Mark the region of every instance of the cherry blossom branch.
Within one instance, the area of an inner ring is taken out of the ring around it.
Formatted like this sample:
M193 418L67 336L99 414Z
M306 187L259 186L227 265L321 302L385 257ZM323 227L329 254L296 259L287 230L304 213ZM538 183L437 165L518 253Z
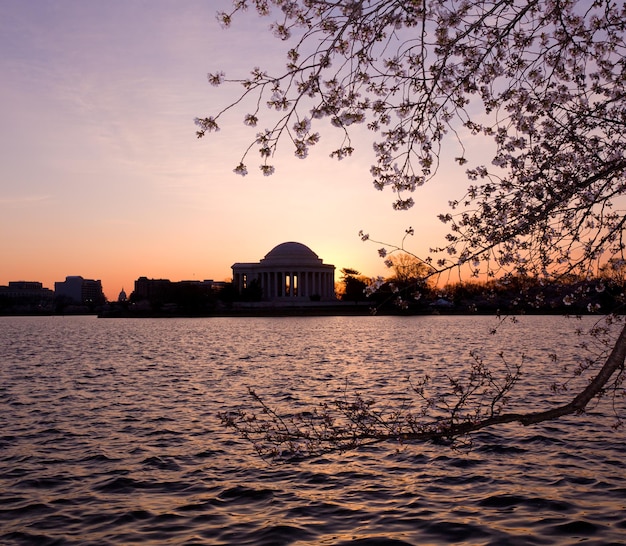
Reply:
M249 394L260 409L260 413L251 413L242 409L219 414L222 424L234 430L244 439L251 442L259 455L272 460L291 460L295 458L314 457L337 451L342 452L377 443L390 442L401 444L432 441L454 443L480 430L497 425L517 422L524 426L530 426L569 415L582 413L592 400L602 395L613 375L615 388L622 383L626 356L626 325L624 325L610 354L597 374L583 390L569 402L549 409L522 413L502 412L505 400L521 377L521 365L508 369L499 382L479 358L466 378L447 376L452 388L452 394L435 396L427 394L431 378L426 376L417 383L411 383L411 389L423 403L419 411L406 399L397 410L387 408L377 409L373 401L356 392L352 400L325 402L310 410L283 416L271 407L253 390L249 388ZM430 416L434 410L441 415Z

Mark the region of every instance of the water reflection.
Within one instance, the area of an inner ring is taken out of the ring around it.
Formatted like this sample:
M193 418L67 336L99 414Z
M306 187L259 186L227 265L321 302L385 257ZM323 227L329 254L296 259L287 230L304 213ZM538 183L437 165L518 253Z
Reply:
M581 357L571 337L571 324L560 317L528 317L495 336L484 336L492 319L463 317L338 317L290 319L99 320L88 317L0 318L3 361L0 370L0 541L4 544L122 544L143 543L211 544L370 543L440 544L462 541L467 544L509 544L620 543L626 531L624 457L624 431L612 431L606 405L595 407L588 416L570 417L541 427L504 426L479 434L468 453L434 445L407 447L386 445L287 466L271 466L256 458L247 444L220 428L215 414L245 400L247 386L253 386L285 407L342 395L347 379L351 388L372 388L383 397L405 392L406 375L453 370L467 361L469 349L482 350L487 357L504 349L510 359L526 354L528 402L549 403L541 382L559 371L545 362L557 346L561 359Z

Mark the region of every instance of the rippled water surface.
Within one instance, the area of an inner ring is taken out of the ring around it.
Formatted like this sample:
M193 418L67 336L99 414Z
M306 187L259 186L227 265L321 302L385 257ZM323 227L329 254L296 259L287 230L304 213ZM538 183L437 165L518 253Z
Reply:
M588 414L526 429L515 426L497 427L477 436L470 452L430 444L403 448L386 445L294 464L270 465L255 456L248 445L221 428L215 414L246 402L246 387L253 386L269 400L285 407L339 397L347 384L391 401L407 392L406 377L455 369L469 361L469 351L476 350L497 362L500 349L511 363L525 353L525 391L520 406L552 403L546 387L560 372L548 355L556 352L561 363L579 358L573 322L560 317L526 317L494 337L486 334L495 319L483 317L407 317L242 318L105 320L88 317L0 317L0 544L95 544L267 544L626 544L626 436L623 430L614 431L609 403L593 407Z

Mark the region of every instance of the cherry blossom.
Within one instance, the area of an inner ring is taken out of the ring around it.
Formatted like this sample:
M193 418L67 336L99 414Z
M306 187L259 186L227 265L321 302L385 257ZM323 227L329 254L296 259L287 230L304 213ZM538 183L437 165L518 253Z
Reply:
M393 192L393 209L406 210L416 206L414 195L426 183L437 184L442 157L450 157L467 181L467 191L449 200L449 209L437 215L449 231L442 241L433 241L428 256L419 259L433 279L457 269L488 278L531 278L541 282L572 276L589 279L600 267L620 271L626 261L623 235L626 222L626 4L607 0L530 0L523 2L468 0L353 0L338 2L318 0L233 0L232 9L218 14L219 23L227 29L244 9L256 10L260 17L271 17L270 31L285 44L285 68L274 75L255 67L246 78L234 79L217 70L208 75L210 85L241 86L233 101L210 115L196 119L198 138L219 130L218 122L248 99L254 106L244 117L244 125L255 127L260 120L269 119L269 128L253 137L234 171L246 175L250 155L258 151L261 171L268 176L276 170L268 162L280 145L293 146L294 154L303 160L320 140L320 126L333 141L331 157L342 160L354 155L353 134L370 134L375 159L369 170L374 189ZM520 372L507 366L499 383L477 358L465 383L450 379L458 403L448 420L421 425L409 410L383 418L366 399L338 403L333 409L358 428L337 428L353 439L387 439L400 435L429 438L474 430L491 423L517 421L526 424L582 410L591 398L601 395L612 375L614 392L622 385L626 342L625 328L588 388L567 405L552 411L502 417L501 409ZM273 423L262 429L246 428L245 413L223 419L252 439L267 433L268 443L291 451L331 445L334 422L329 409L318 416L330 427L315 438L298 423L286 423L256 396ZM362 230L358 237L378 245L382 260L404 247L409 228L398 246L374 240ZM414 389L428 408L437 404L437 397L426 396L427 379ZM569 306L585 293L573 291L562 300ZM382 280L373 278L368 293L382 286ZM475 395L480 402L473 414L468 408ZM398 307L407 304L401 293L396 295ZM491 400L487 412L480 403ZM593 369L590 362L580 373Z
M529 275L588 268L600 256L621 257L624 213L616 208L626 188L624 174L626 170L625 45L626 7L606 0L588 2L537 0L522 3L443 0L400 2L393 0L334 2L269 0L234 0L231 10L217 15L221 23L228 28L242 10L253 9L261 16L272 18L271 30L287 45L285 72L272 75L254 67L249 78L229 79L219 70L208 75L211 85L242 85L242 96L256 96L254 103L285 114L267 131L259 151L265 175L274 171L263 162L274 154L280 142L291 142L296 156L305 159L320 137L311 127L324 118L339 130L339 141L331 156L341 160L353 154L350 132L361 126L371 131L376 161L370 170L375 188L389 188L397 194L392 207L403 211L415 206L413 194L423 183L436 180L442 146L458 146L455 162L467 166L468 192L454 202L452 212L439 216L451 229L445 244L432 247L442 267L492 262L500 268L515 270L521 256L533 256L519 270ZM463 142L473 138L492 139L496 149L488 165L482 157L472 157ZM218 129L218 120L241 102L237 100L214 115L197 119L199 137ZM254 127L263 113L259 110L246 114L244 123Z

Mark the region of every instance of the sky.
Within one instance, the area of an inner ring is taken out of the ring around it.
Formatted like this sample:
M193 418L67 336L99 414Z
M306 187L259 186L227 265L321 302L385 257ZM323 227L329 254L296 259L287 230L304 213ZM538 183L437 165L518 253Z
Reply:
M421 255L445 233L435 214L447 211L447 200L462 196L463 174L444 167L438 183L425 186L413 195L417 206L402 212L392 210L394 194L375 190L368 170L372 164L371 135L363 125L355 129L356 154L340 162L328 156L333 147L332 134L322 133L322 142L302 161L286 145L273 160L277 173L267 178L260 173L256 154L247 161L250 174L244 178L232 172L258 130L243 126L244 109L225 116L220 131L197 140L194 118L212 115L236 98L240 87L208 85L207 73L222 70L230 77L246 77L254 66L281 68L286 47L267 30L273 19L247 14L226 31L217 23L216 12L229 6L231 0L31 0L0 0L0 241L0 285L17 280L39 281L49 288L70 274L101 280L106 297L114 301L122 288L130 293L138 276L173 280L230 280L232 263L258 261L281 242L296 241L308 246L327 263L356 269L369 276L389 274L373 243L362 243L357 233L362 229L376 239L398 244L409 225L417 230L408 247Z

